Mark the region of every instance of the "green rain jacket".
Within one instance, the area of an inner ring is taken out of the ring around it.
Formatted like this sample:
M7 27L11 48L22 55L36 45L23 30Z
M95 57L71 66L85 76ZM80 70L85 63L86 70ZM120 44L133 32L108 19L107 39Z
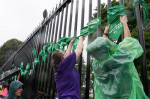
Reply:
M22 85L24 84L19 81L15 81L11 82L9 89L8 96L5 98L2 99L14 99L14 96L16 91L19 87L24 86ZM21 99L23 98L19 98L17 99Z
M141 56L143 52L143 50L137 39L130 37L125 38L122 42L121 41L118 45L112 42L108 39L103 37L98 37L95 41L88 45L86 49L89 54L93 56L92 69L93 67L94 75L94 89L95 99L148 99L144 92L142 83L141 82L138 74L133 62L134 60L135 59Z

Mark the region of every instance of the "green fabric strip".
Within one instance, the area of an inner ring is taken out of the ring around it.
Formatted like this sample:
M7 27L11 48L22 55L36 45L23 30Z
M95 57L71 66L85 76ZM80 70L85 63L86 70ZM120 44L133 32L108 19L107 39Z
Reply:
M149 17L149 11L148 8L147 9L146 2L144 0L134 0L134 4L133 5L134 7L136 7L140 5L142 6L142 9L143 9L143 19L145 23L149 18L148 18ZM134 16L136 16L136 14L135 14L136 12L134 11ZM135 10L135 9L134 10Z
M123 31L123 27L121 22L120 21L120 16L126 15L125 14L125 9L124 5L120 4L122 5L119 5L112 7L108 9L107 14L108 22L106 23L110 24L109 32L108 37L110 39L113 41L117 42L117 40L118 40L120 36Z
M32 51L32 55L35 56L36 55L36 51L35 47Z
M21 68L23 68L23 62L21 62L20 67Z

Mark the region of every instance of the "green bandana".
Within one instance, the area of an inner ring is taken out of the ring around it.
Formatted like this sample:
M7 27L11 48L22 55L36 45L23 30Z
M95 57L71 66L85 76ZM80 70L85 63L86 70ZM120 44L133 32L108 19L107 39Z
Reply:
M14 64L13 63L12 68L14 68Z
M23 68L23 62L21 62L20 67L21 68Z
M36 55L36 51L35 47L32 51L32 55L35 56Z
M88 32L91 33L95 31L97 27L101 24L101 18L99 17L97 18L96 18L88 23L87 26L88 24Z
M26 70L29 70L30 66L30 63L27 63L26 68Z
M145 23L148 19L149 13L148 7L147 9L146 2L143 0L134 0L134 2L133 6L136 7L139 5L141 5L143 9L143 13L144 21ZM134 13L135 14L135 10ZM137 15L135 15L135 16L136 16Z
M118 40L120 36L123 31L123 27L121 22L120 21L120 16L126 15L125 14L125 9L124 5L120 4L122 5L119 5L109 8L107 12L108 24L110 24L109 32L108 36L111 40L116 41Z

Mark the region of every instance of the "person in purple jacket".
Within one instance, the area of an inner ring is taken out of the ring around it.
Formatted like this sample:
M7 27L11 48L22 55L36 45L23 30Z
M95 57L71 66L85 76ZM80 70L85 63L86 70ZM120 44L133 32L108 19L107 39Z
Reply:
M54 74L55 72L55 80L56 84L57 94L55 98L56 99L81 99L80 90L80 77L78 72L74 67L74 66L76 63L76 62L79 58L83 50L83 45L84 37L82 36L80 37L79 38L79 42L76 49L71 54L72 47L74 40L74 39L71 41L66 51L67 52L64 52L60 50L55 50L53 54L52 55L52 62L53 60L52 64L54 69L55 69Z

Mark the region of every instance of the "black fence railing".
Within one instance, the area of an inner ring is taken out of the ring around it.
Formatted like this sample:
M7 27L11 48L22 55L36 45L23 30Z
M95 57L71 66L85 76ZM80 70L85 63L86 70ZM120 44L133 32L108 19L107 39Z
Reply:
M9 70L13 64L18 67L19 67L21 62L25 63L24 64L23 70L28 62L32 65L32 64L34 60L42 49L47 42L50 42L55 44L59 38L67 36L77 36L79 32L80 29L85 26L85 24L92 20L92 6L94 5L91 3L96 1L94 0L86 0L86 6L85 4L85 0L63 0L50 14L32 34L20 47L17 51L12 54L12 55L2 67L0 70L0 72ZM54 99L56 92L54 77L54 71L51 65L51 54L50 54L44 63L41 58L39 64L36 65L31 76L30 74L29 77L21 77L21 80L24 84L24 99L32 99L40 97L39 99ZM139 37L140 44L141 44L144 50L144 52L141 58L141 63L142 71L141 69L142 79L142 83L143 83L146 94L148 94L148 81L146 65L145 41L143 33L142 19L140 6L139 6L137 7L136 8L136 15ZM91 97L93 98L92 93L93 95L93 91L90 90L90 75L91 59L89 54L86 56L82 54L78 63L78 70L80 74L80 82L82 78L83 80L82 73L83 69L82 64L83 66L82 56L86 57L87 62L86 64L86 68L85 77L86 77L85 81L86 81L84 90L82 94L84 98L84 99L88 99ZM101 17L101 0L97 0L97 17ZM98 26L97 31L97 37L101 36L101 26ZM35 48L37 52L36 56L32 56L31 53L34 48ZM110 8L111 6L111 0L107 0L107 7ZM91 35L89 35L88 38L87 43L89 44L91 41ZM125 0L120 0L120 3L123 4ZM34 68L31 65L30 69Z

